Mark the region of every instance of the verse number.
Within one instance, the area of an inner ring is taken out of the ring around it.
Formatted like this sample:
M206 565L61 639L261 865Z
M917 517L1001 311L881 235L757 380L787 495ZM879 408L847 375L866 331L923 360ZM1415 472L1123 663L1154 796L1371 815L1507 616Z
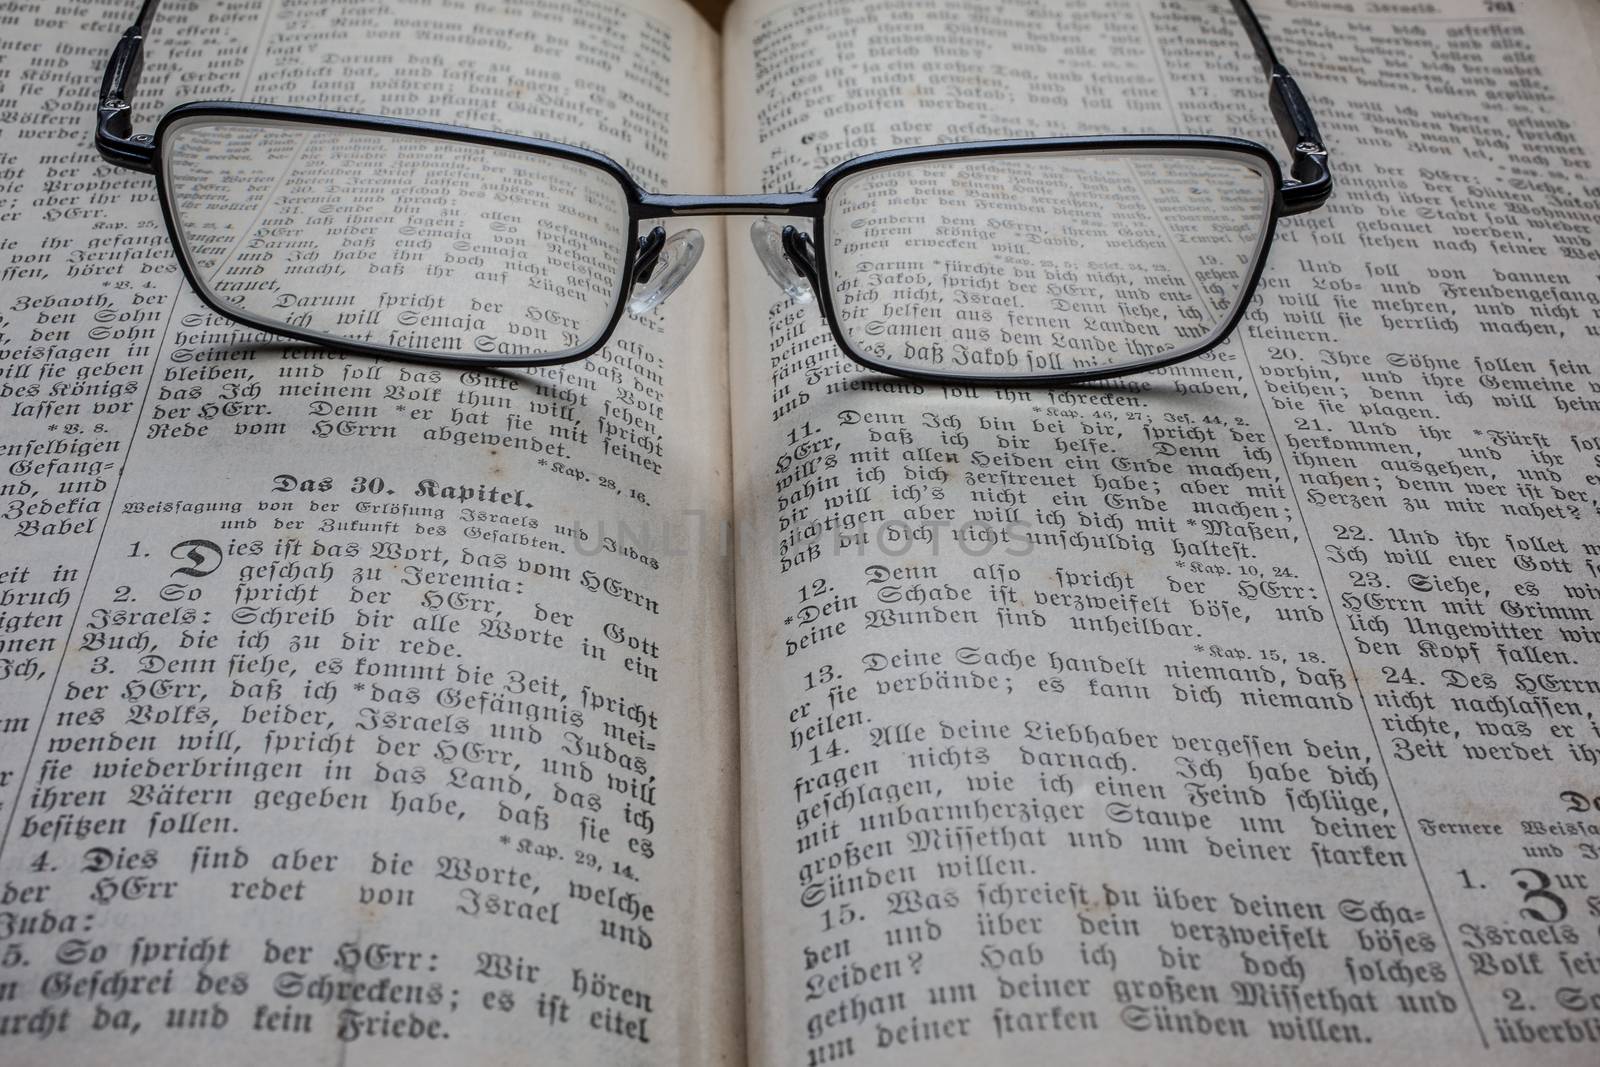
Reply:
M807 690L832 684L837 677L834 667L829 664L823 664L816 671L806 672L805 676L805 686Z
M1512 869L1510 873L1515 879L1517 887L1523 891L1523 907L1518 911L1522 917L1547 924L1559 923L1567 917L1569 909L1565 900L1551 889L1553 883L1550 875L1539 869L1524 867Z

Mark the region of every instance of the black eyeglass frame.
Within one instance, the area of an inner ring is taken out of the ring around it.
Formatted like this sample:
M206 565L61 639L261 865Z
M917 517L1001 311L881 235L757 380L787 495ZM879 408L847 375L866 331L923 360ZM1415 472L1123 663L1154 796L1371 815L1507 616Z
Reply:
M762 194L667 194L646 192L618 162L600 153L562 143L445 124L287 106L237 102L197 102L178 105L163 115L153 135L132 133L130 100L142 69L142 46L160 0L145 0L135 22L120 39L109 60L99 95L95 144L103 159L120 167L154 175L168 233L190 287L215 313L264 332L373 357L454 366L548 367L586 359L604 347L622 319L630 287L649 279L666 235L659 226L640 236L643 221L693 216L767 215L811 220L810 234L786 225L781 239L786 257L808 281L839 348L855 362L870 369L919 380L969 385L1066 385L1145 372L1200 356L1230 337L1247 310L1265 264L1279 218L1320 208L1332 191L1328 154L1304 96L1277 58L1248 0L1231 0L1269 80L1269 104L1292 157L1288 181L1270 150L1256 142L1229 137L1190 135L1090 136L979 141L886 150L855 157L827 170L811 189L801 192ZM178 228L161 164L165 133L178 120L201 117L272 120L423 137L548 156L595 167L617 180L626 198L631 229L617 298L607 325L585 349L556 356L495 356L485 359L444 354L427 354L317 335L282 324L256 321L218 302L196 275ZM1261 244L1249 278L1226 323L1199 346L1110 367L1034 375L964 375L906 367L863 354L846 337L833 307L822 231L829 191L840 181L861 172L899 164L1015 154L1164 150L1250 156L1264 166L1275 188Z

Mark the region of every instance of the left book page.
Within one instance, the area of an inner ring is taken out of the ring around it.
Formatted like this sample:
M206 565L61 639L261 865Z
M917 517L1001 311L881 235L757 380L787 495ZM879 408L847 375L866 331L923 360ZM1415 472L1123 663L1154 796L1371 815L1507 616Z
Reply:
M743 1055L730 574L709 543L644 552L618 531L665 527L665 512L720 524L729 510L722 253L716 233L701 268L662 314L625 322L604 353L555 369L462 372L352 357L276 342L213 315L186 287L170 249L151 179L102 165L91 146L93 103L108 53L135 13L125 4L21 5L0 19L0 559L0 1057L6 1064L144 1062L306 1063L734 1063ZM315 4L270 0L240 5L169 3L156 18L135 107L135 131L150 131L167 106L194 99L254 100L451 122L577 143L615 157L648 187L714 191L720 167L715 34L678 0ZM467 291L500 253L449 231L451 190L415 190L416 239L453 241L450 271L411 278L353 229L307 242L303 293L335 296L344 271L391 271L398 297Z

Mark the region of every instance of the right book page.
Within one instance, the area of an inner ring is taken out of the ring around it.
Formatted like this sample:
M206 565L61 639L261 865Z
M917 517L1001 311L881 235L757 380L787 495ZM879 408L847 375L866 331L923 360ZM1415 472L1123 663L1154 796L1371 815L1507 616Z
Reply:
M1084 389L955 389L868 374L838 351L816 308L782 302L735 223L729 275L741 672L746 954L754 1064L1149 1062L1239 1063L1246 1056L1314 1062L1595 1062L1600 1052L1600 182L1593 165L1600 73L1581 5L1572 1L1294 2L1261 5L1273 43L1311 101L1332 154L1337 188L1323 210L1282 222L1255 301L1231 341L1169 370ZM1055 3L740 0L727 19L724 62L729 190L801 189L842 159L892 146L990 138L1133 132L1235 134L1278 148L1262 75L1229 4L1186 0ZM959 203L948 218L884 219L928 229L926 263L886 263L874 279L942 335L1005 345L1007 287L1048 284L1012 246L993 287L948 281L943 242L996 240L980 211Z

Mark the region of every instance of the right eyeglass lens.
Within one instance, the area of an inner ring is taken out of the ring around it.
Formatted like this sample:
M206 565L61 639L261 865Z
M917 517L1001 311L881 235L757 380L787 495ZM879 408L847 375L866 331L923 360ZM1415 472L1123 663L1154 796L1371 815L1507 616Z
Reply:
M621 299L632 225L621 181L600 167L555 156L415 134L273 119L205 116L177 120L161 136L165 192L181 246L196 281L214 301L253 325L297 330L327 344L370 344L413 356L500 363L558 361L591 346L610 324Z
M1205 149L1014 153L888 165L848 176L829 190L823 226L827 275L835 314L845 338L860 356L887 369L976 377L1035 377L1101 371L1194 351L1211 342L1231 324L1264 248L1274 190L1268 165L1250 154Z

